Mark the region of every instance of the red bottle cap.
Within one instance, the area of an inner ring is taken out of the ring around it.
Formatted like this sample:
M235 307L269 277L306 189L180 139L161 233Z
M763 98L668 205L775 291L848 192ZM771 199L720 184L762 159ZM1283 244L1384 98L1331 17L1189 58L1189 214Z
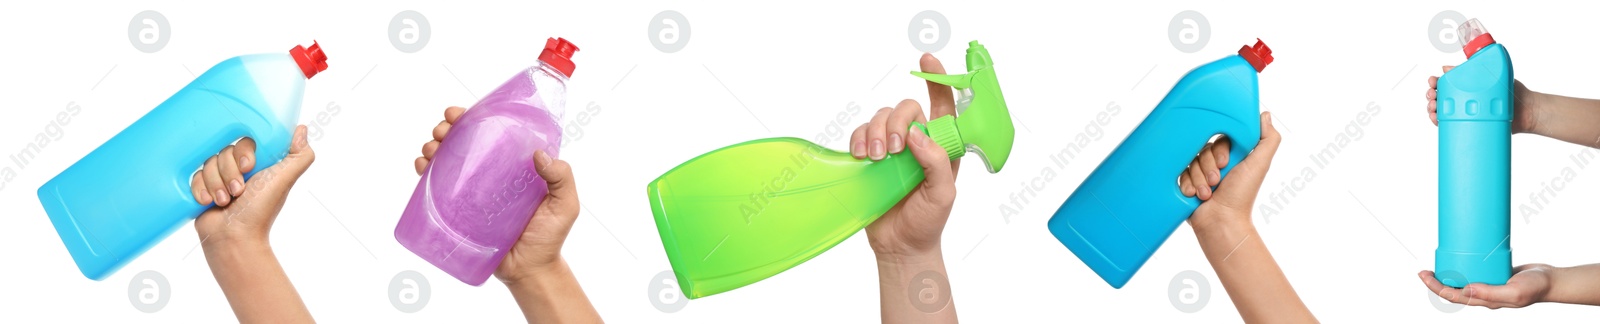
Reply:
M575 45L563 38L549 38L543 50L538 59L553 67L569 78L576 67L570 59L573 54L579 50Z
M1486 33L1479 35L1468 42L1463 48L1464 52L1469 60L1473 54L1484 47L1496 43L1496 42L1490 34Z
M1481 22L1476 19L1471 19L1457 26L1457 34L1460 39L1465 42L1462 50L1469 60L1476 52L1487 46L1495 43L1495 41L1486 28Z
M1258 38L1257 43L1253 46L1244 46L1239 50L1238 54L1253 66L1259 74L1266 66L1274 61L1271 49Z
M317 42L313 40L313 44L309 47L305 47L298 45L290 50L290 54L295 60L306 78L310 78L329 67L326 62L327 58Z

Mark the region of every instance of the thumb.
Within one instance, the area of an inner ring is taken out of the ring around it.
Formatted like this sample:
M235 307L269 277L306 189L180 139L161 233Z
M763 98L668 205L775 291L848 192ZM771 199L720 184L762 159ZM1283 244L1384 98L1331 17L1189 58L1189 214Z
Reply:
M1518 300L1521 294L1521 288L1513 285L1495 286L1478 283L1473 283L1465 287L1465 293L1470 298L1489 302L1513 304L1519 304Z
M264 169L250 179L247 184L248 189L260 188L277 192L286 192L309 167L315 161L315 153L309 145L307 138L307 128L303 124L295 128L288 154L281 160L271 166Z
M277 164L284 167L284 172L291 174L295 178L297 178L306 171L315 160L315 154L313 150L310 146L307 137L307 126L301 125L295 129L289 151L285 158Z
M1281 136L1276 130L1272 123L1270 112L1261 113L1261 137L1257 145L1241 163L1250 163L1263 172L1269 167L1281 141Z
M577 215L579 204L577 193L570 166L566 161L555 159L541 149L535 153L535 168L540 177L548 184L548 196L540 207L547 206L553 207L555 211L560 211L557 215Z
M911 153L923 169L925 174L924 187L930 191L931 197L941 200L954 200L954 175L947 151L935 142L926 134L919 130L911 130L908 140Z
M1230 206L1234 206L1248 209L1257 194L1282 139L1271 123L1271 113L1261 113L1261 137L1256 146L1239 164L1235 166L1219 185L1211 200Z

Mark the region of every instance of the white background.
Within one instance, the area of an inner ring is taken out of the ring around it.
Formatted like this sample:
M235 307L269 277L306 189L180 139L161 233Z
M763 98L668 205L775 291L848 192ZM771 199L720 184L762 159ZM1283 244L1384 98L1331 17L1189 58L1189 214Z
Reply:
M262 1L249 4L107 1L100 3L10 1L0 4L5 39L0 90L0 165L18 172L0 191L5 221L0 316L27 321L217 322L234 320L188 225L103 282L80 276L34 196L35 189L218 61L240 54L282 51L317 39L328 54L331 68L309 81L301 122L309 122L332 102L342 107L312 142L319 159L296 187L273 230L274 249L313 314L323 322L515 322L522 318L508 292L494 280L480 288L463 285L396 244L391 232L417 180L411 163L447 105L467 105L534 60L546 37L563 36L579 45L566 122L591 102L602 109L560 154L573 164L584 208L564 253L599 312L611 322L876 322L879 315L873 258L862 234L796 268L751 286L693 301L676 314L653 308L649 280L668 267L645 197L644 184L684 160L727 144L776 135L817 139L843 111L851 128L904 97L927 102L922 82L908 75L919 55L906 35L914 13L937 9L951 22L949 45L936 54L959 72L966 40L980 39L991 51L1019 128L1011 163L1000 174L984 174L971 158L958 184L961 193L944 236L945 256L960 318L974 322L1238 322L1238 316L1185 225L1123 289L1111 289L1051 237L1043 224L1073 189L1186 71L1262 38L1278 59L1261 74L1263 109L1273 111L1285 140L1261 194L1295 194L1270 222L1257 212L1256 226L1307 305L1325 322L1525 322L1587 318L1600 313L1594 307L1543 304L1523 309L1442 311L1431 304L1416 272L1431 268L1436 236L1436 132L1424 111L1426 79L1464 56L1437 50L1430 43L1429 20L1444 9L1479 18L1513 54L1518 78L1537 91L1599 98L1591 3L1358 1L1320 4L1132 2L808 2L786 5L579 1L536 3ZM1514 262L1568 266L1599 261L1595 197L1600 179L1568 159L1581 147L1529 134L1514 136L1513 208L1572 166L1577 176L1534 216L1513 219ZM1197 54L1179 52L1168 42L1168 22L1182 10L1198 10L1211 22L1210 43ZM420 53L401 53L388 42L388 21L402 10L417 10L429 19L432 37ZM159 10L171 23L170 43L156 54L139 52L126 37L129 20L143 10ZM129 304L129 278L143 270L159 271L171 282L170 304L154 314L141 313ZM668 54L651 47L646 30L652 16L673 9L687 16L692 37L684 50ZM405 269L419 271L431 282L430 302L418 313L397 312L387 297L389 280ZM1168 281L1185 269L1210 277L1209 303L1198 313L1180 313L1168 299ZM1112 101L1123 109L1062 169L1051 160ZM33 141L70 102L83 109L21 169L8 159ZM1354 141L1323 167L1309 158L1344 132ZM1014 193L1030 198L1008 222L998 212ZM1371 102L1382 108L1366 125L1348 127ZM1296 189L1292 182L1308 167L1316 176ZM843 135L824 145L845 150Z

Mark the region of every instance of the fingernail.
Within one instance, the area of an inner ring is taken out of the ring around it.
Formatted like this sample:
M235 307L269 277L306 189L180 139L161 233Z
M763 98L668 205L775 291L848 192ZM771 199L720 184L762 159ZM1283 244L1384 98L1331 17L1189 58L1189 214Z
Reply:
M545 152L541 150L535 153L535 157L538 162L538 168L542 169L550 164L552 161L551 157Z
M865 141L855 141L852 146L851 150L852 156L864 156L866 150L865 145Z
M229 185L229 189L234 195L238 195L242 194L243 186L240 180L234 178Z
M871 146L870 151L870 155L875 159L881 159L884 155L884 145L882 140L873 140Z
M243 157L242 157L239 162L242 168L243 166L251 161L251 157L247 156Z
M303 126L298 126L296 133L299 133L298 136L293 136L293 145L299 148L304 148L308 146L308 142L307 135L304 130L306 128Z
M230 197L226 193L221 190L217 190L215 194L216 200L218 204L226 204L230 201Z
M896 133L890 135L890 146L893 153L898 153L902 151L904 147L903 139L902 139L900 134Z
M913 131L909 142L914 146L920 148L926 146L928 141L928 137L921 133L916 131Z
M213 199L210 194L207 193L202 191L197 198L197 199L202 201L207 200L213 200Z

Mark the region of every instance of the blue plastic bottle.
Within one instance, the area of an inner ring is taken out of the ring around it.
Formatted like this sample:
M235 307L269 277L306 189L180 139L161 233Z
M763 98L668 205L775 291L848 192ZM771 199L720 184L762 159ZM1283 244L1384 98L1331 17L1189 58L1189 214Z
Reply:
M1468 60L1440 77L1437 84L1437 108L1439 149L1438 236L1439 244L1435 257L1435 275L1443 284L1458 288L1474 282L1503 286L1511 276L1510 221L1510 139L1514 105L1512 64L1505 48L1496 42L1477 20L1473 19L1459 26L1458 32L1465 44L1464 51Z
M1255 147L1260 136L1258 73L1273 61L1270 49L1258 39L1256 45L1240 48L1239 53L1201 66L1187 73L1146 118L1077 188L1048 222L1051 233L1113 288L1121 288L1156 250L1201 203L1197 198L1184 196L1176 181L1211 136L1221 133L1231 139L1230 163L1220 171L1224 176Z
M325 55L315 42L309 48L297 46L286 53L237 56L217 64L161 104L40 187L36 194L83 276L100 281L212 206L197 204L190 188L191 178L205 160L240 138L251 137L257 144L255 169L247 173L247 177L280 161L287 153L298 118L306 80L327 68Z

